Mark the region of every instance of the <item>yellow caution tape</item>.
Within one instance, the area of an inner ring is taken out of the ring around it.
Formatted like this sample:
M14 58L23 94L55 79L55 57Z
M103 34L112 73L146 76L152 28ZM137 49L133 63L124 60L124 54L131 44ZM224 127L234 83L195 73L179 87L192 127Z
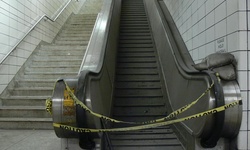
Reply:
M154 120L147 121L143 122L130 122L118 120L102 115L94 112L90 109L74 95L74 93L63 79L66 89L71 97L75 102L76 105L80 105L85 111L91 114L96 117L107 120L108 121L118 123L135 124L144 124L155 123L165 121L173 118L187 110L197 103L200 99L208 93L214 85L214 81L196 100L191 103L184 106L171 113L167 116L166 117Z
M45 103L46 107L46 111L51 114L49 115L52 115L52 100L53 99L49 98L45 100L47 101Z
M53 123L53 125L54 127L63 129L75 132L81 133L85 133L104 132L121 132L138 130L145 129L153 128L157 127L164 126L172 124L177 123L184 121L193 119L217 113L223 111L224 111L229 108L233 107L237 105L242 105L242 100L237 100L237 101L212 109L193 115L173 120L161 122L150 124L143 125L137 126L127 127L121 128L103 129L97 129L85 128L81 128L65 125L57 123Z

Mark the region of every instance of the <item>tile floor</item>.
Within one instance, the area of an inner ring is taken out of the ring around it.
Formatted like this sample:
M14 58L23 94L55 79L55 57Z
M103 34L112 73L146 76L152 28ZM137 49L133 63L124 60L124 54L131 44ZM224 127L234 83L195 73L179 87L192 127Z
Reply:
M56 136L54 130L8 130L0 129L0 150L84 150L79 147L78 143L78 139L61 139ZM97 147L93 150L100 150L100 140L95 140L96 146Z
M0 150L61 150L61 139L57 138L53 130L4 130L0 129Z

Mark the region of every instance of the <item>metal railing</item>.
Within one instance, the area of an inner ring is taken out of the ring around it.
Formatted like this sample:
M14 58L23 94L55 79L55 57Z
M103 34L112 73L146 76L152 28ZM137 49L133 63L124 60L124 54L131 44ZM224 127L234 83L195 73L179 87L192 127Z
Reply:
M39 22L45 18L46 19L50 20L51 22L55 22L61 14L69 4L72 0L69 0L59 12L53 20L51 17L47 16L47 14L42 15L32 26L24 35L12 48L4 57L1 61L0 64L1 66L2 64L8 57L17 47L29 34L36 26Z

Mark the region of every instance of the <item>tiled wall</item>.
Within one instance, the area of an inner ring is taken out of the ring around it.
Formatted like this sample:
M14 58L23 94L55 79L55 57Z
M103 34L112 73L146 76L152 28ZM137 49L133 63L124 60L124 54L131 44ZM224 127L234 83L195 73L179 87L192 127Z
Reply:
M208 55L215 52L230 52L235 56L238 62L238 77L243 99L243 119L242 124L238 138L238 149L243 150L250 149L250 101L249 103L250 95L250 51L248 50L250 46L250 31L250 13L248 12L250 9L250 1L246 0L164 0L184 40L191 55L195 62L199 62Z
M12 48L19 40L43 14L47 14L49 16L53 19L58 13L61 9L69 0L0 0L0 61ZM25 39L9 57L4 62L0 67L0 93L2 92L23 64L33 51L40 41L51 42L69 16L72 12L77 13L85 1L86 0L72 0L69 5L55 22L46 21L42 20L37 26Z

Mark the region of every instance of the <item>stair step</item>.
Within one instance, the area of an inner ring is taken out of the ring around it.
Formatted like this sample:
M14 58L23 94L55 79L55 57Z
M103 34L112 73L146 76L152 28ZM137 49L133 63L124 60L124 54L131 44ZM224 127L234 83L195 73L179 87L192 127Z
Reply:
M3 118L12 117L10 118L14 117L27 118L32 118L36 117L41 118L48 118L50 117L49 113L46 112L45 107L46 106L0 106L0 117L5 117Z
M52 119L49 113L46 112L45 107L45 99L51 97L56 80L63 77L75 77L79 70L94 25L97 14L94 15L72 15L70 19L65 24L61 32L57 36L53 44L43 44L38 48L32 56L31 54L32 61L27 66L16 78L14 88L8 87L8 92L0 98L0 102L2 106L0 106L0 129L53 129L52 123Z
M48 66L46 65L59 65L57 66L62 65L78 65L80 66L82 62L82 59L76 59L72 60L63 60L65 61L61 60L48 60L50 61L41 60L37 61L39 60L33 60L32 65L39 66L44 65Z
M71 34L81 35L84 34L90 34L93 32L91 31L77 31L71 30L73 31L69 30L62 30L61 34L66 34L64 35Z
M7 89L11 91L10 93L13 95L28 96L36 96L51 95L53 90L53 87L20 87L12 89Z
M62 51L63 50L67 51L74 50L82 50L86 49L86 46L82 45L61 45L51 44L49 45L41 45L41 50L58 50Z
M87 46L88 45L88 41L75 41L61 40L57 40L56 39L55 44L64 45L83 45Z
M47 68L43 67L39 67L35 66L34 67L30 67L25 69L25 72L55 72L53 71L60 72L75 72L79 71L80 66L72 67L45 67Z
M46 96L15 96L3 97L1 98L2 102L2 105L5 106L32 106L30 107L35 106L44 106L45 104L45 100L50 97L52 96L50 95Z
M92 31L93 27L93 24L91 27L90 25L86 26L79 24L80 25L76 24L71 24L71 26L63 29L62 31Z
M63 36L65 37L59 36L56 38L58 41L88 41L90 37L89 36L81 37L71 37Z
M73 60L74 59L81 59L83 58L83 54L81 55L72 55L70 52L66 55L54 55L50 56L42 55L38 55L34 56L34 58L36 61L40 61L40 60L42 61L51 60L55 61L53 60L60 60L62 61L66 59L68 60L69 59Z
M0 117L0 129L53 129L52 120L52 118L19 118L21 117L15 118L4 118Z
M72 77L77 75L79 73L77 72L26 72L24 76L23 74L23 78L26 79L55 79L55 80L60 78L67 77Z
M38 55L45 56L43 55L48 56L58 56L69 55L73 54L74 55L81 55L83 56L85 52L86 48L86 46L84 49L72 50L38 50L40 51L36 54Z
M17 83L17 87L54 87L55 83L57 80L43 79L44 80L38 79L18 79L20 80L16 81Z

